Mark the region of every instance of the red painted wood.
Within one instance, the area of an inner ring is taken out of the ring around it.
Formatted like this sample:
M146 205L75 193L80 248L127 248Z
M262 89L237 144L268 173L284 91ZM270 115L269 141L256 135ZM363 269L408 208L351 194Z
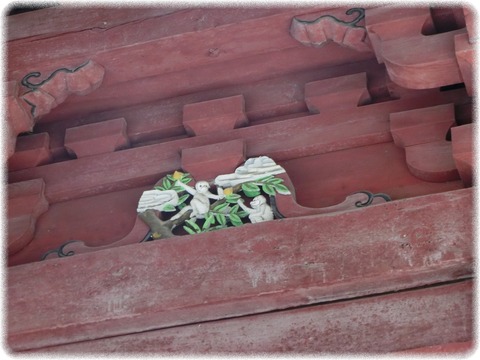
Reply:
M412 8L380 7L366 10L366 27L378 60L385 63L389 76L394 82L403 87L413 89L428 89L462 82L459 66L455 58L454 39L455 35L466 33L465 29L435 34L435 25L429 8ZM458 10L453 12L458 15Z
M383 60L385 64L389 75L392 80L403 87L411 89L425 89L434 88L463 82L459 67L456 58L454 44L454 39L456 35L465 33L465 29L429 36L420 36L382 42L381 48ZM424 50L429 48L429 52Z
M460 69L463 81L466 87L467 92L470 96L474 96L473 79L474 53L474 49L472 43L470 43L468 34L460 34L454 37L455 47L455 51L457 59Z
M63 114L63 118L88 108L102 111L127 104L131 105L191 93L193 89L197 91L271 78L282 74L369 59L374 55L361 54L334 44L326 54L318 57L318 50L305 48L292 39L288 32L290 20L296 14L308 11L304 8L289 9L278 9L204 10L200 11L196 9L170 14L161 18L147 19L140 24L134 23L96 32L87 29L29 43L12 42L9 68L13 70L10 77L19 80L27 73L36 70L47 73L64 66L72 66L91 58L110 70L101 91L89 98L78 101L71 99L64 109L69 108L70 114ZM131 63L143 63L132 71L124 71L123 66L131 67ZM42 55L45 49L49 49L49 58ZM184 21L185 16L193 18L191 22ZM28 57L23 53L29 47ZM96 101L94 106L90 100Z
M458 355L465 356L474 355L475 348L475 344L473 340L469 340L471 341L448 343L428 346L412 349L401 351L398 353L401 355L418 355L423 354L448 355Z
M33 91L22 89L23 93L20 99L25 100L35 106L31 109L33 117L36 119L49 113L54 108L65 101L69 95L73 94L83 96L97 89L102 83L104 78L105 70L102 66L95 62L87 58L88 62L83 61L68 69L73 71L71 72L60 71L56 73L52 72L44 75L45 79L53 75L50 80L39 86ZM36 79L32 84L40 84L41 82ZM31 78L28 82L32 83ZM85 62L87 64L82 66ZM73 70L78 68L75 72Z
M292 195L290 196L276 196L276 204L277 208L282 215L287 218L331 213L355 209L357 209L362 206L357 206L357 204L366 204L369 199L368 194L357 192L350 195L342 202L331 206L321 207L309 207L303 206L297 203L296 189L287 174L281 174L277 177L283 178L286 186L291 189ZM303 187L300 191L301 194L310 193L309 200L312 201L312 197L319 198L324 198L317 196L312 196L313 192L312 187L309 192ZM385 203L386 199L376 197L371 204ZM315 187L321 187L322 183L317 183ZM312 164L308 164L313 168Z
M106 246L117 242L117 246L126 243L137 243L144 238L149 229L140 219L137 220L136 211L138 200L144 190L151 189L152 185L147 187L136 188L51 204L47 212L38 219L33 240L21 251L14 255L9 257L8 264L10 266L39 261L46 252L56 248L68 241L73 240L83 241L87 247L98 249L99 246Z
M393 142L385 143L360 147L279 162L286 170L295 186L296 202L301 205L322 212L330 207L344 202L345 198L355 192L362 190L366 190L376 193L382 192L388 194L394 200L463 188L464 184L460 180L443 183L435 183L427 182L416 177L410 172L405 161L404 150L395 146Z
M41 38L57 36L88 29L93 34L100 33L115 27L130 27L141 21L154 21L150 18L161 18L174 12L182 10L180 7L170 7L166 8L156 7L147 8L143 7L128 7L120 8L95 6L94 12L91 7L71 7L64 4L49 8L36 10L34 16L30 13L23 13L8 17L6 21L8 25L6 28L6 35L7 41L22 39L27 42L34 39L38 40ZM77 20L82 18L82 22Z
M125 189L154 184L159 178L180 168L181 164L180 157L176 149L167 146L164 151L159 151L158 147L149 147L130 149L123 151L97 155L93 157L86 157L65 162L56 163L11 173L9 179L11 183L30 179L43 178L47 185L45 195L51 203Z
M466 27L470 41L471 42L475 42L477 38L476 24L475 12L474 7L469 6L469 4L464 4L463 9Z
M464 353L472 350L473 326L472 281L464 281L459 283L397 293L307 307L233 319L210 322L89 341L41 349L34 352L55 354L118 353L222 354L298 354L337 355L382 354L394 352L404 355L412 355L420 353ZM407 351L400 351L412 347L421 347ZM437 345L441 342L449 345Z
M455 124L455 111L453 104L445 104L432 107L428 107L400 112L390 114L390 128L395 144L405 148L410 146L428 143L436 141L445 140L449 129Z
M236 96L221 98L213 100L184 105L183 110L183 124L186 130L189 135L204 135L229 130L248 125L248 119L245 113L245 99L241 94Z
M101 91L79 101L73 99L68 103L68 111L57 112L56 116L66 116L87 107L95 111L102 111L111 109L121 106L131 105L182 96L194 92L199 92L222 88L237 84L243 84L273 78L292 73L340 64L346 64L353 60L360 61L371 59L371 55L361 54L334 44L328 44L325 53L320 54L318 49L304 47L299 43L296 47L248 56L219 63L213 62L197 68L192 66L173 72L160 73L147 77L136 78L120 84L104 84ZM159 58L163 54L157 54Z
M171 43L180 36L199 36L194 33L211 32L216 28L222 29L232 27L236 27L245 22L263 22L267 25L278 22L281 17L286 19L295 14L316 9L311 7L287 8L283 7L257 8L202 8L182 9L154 7L136 9L130 12L125 8L108 8L109 15L105 15L105 9L100 8L98 12L91 9L72 7L59 12L54 9L39 10L44 13L29 13L9 18L9 22L14 26L19 22L36 25L36 31L42 18L51 18L44 33L56 35L33 41L29 37L19 41L14 41L10 43L11 52L8 57L10 74L17 74L23 76L20 69L29 71L32 65L46 63L51 59L50 69L54 70L58 66L67 65L58 62L62 59L81 58L113 49L160 39L169 39ZM90 19L84 22L78 23L69 19L77 20L82 13ZM61 26L70 21L69 27L74 31L58 33L58 29L69 29ZM23 56L26 48L30 48L29 56ZM50 57L46 56L45 49L49 49ZM151 16L145 17L145 11ZM143 19L135 22L135 18ZM24 30L29 27L24 25Z
M130 187L151 185L165 174L180 169L179 150L243 138L247 142L246 157L262 156L266 154L277 161L281 161L378 143L391 142L388 120L389 114L414 108L432 106L446 102L465 102L464 89L447 93L431 94L424 97L402 99L358 107L354 119L349 111L343 112L325 111L321 114L247 127L203 136L199 136L125 150L120 153L98 155L95 161L80 159L9 173L9 182L21 181L42 177L47 184L46 197L52 202L96 194L106 190L113 191ZM346 194L342 194L342 198L337 203L343 201ZM336 118L332 122L332 113ZM264 141L268 135L269 141Z
M306 16L297 16L293 18L290 29L290 33L294 38L305 46L322 47L328 42L332 41L341 46L348 47L360 52L368 52L372 51L366 31L364 27L364 20L359 20L356 26L350 26L339 21L350 22L356 19L360 15L355 12L351 15L346 14L348 8L330 10L314 14L309 14Z
M445 104L445 105L413 110L390 114L390 126L393 138L396 145L405 148L406 158L406 162L411 173L422 180L434 182L444 182L456 180L460 177L453 160L451 142L446 141L447 132L451 126L455 124L455 110L453 104Z
M9 256L20 251L32 241L36 228L37 218L48 210L49 204L44 195L45 188L45 184L42 179L38 179L8 185L8 227L7 244Z
M307 83L305 86L305 101L309 110L313 113L317 113L322 112L322 109L327 109L347 110L349 107L354 108L361 105L365 105L371 102L371 98L367 88L367 73L359 73L357 74L349 75Z
M105 81L99 89L83 97L54 96L51 104L65 101L42 119L34 131L48 131L56 163L27 170L11 172L9 181L45 179L50 210L37 219L32 242L9 259L9 340L17 350L80 341L118 336L118 345L131 349L145 342L144 335L193 327L193 323L238 316L273 311L280 317L296 309L280 313L281 309L452 280L472 276L472 189L421 197L349 212L356 196L344 197L358 190L383 191L396 199L462 188L461 180L430 184L409 174L413 147L405 154L393 145L388 120L391 113L452 103L460 125L471 122L471 93L461 45L471 31L467 15L467 30L435 35L428 7L417 12L388 8L380 22L369 22L374 13L367 10L367 22L372 40L379 32L376 54L362 54L331 43L321 49L307 48L297 43L288 33L293 15L314 16L319 9L187 9L173 12L157 9L137 11L118 9L108 14L101 10L81 22L76 21L90 11L49 12L48 21L34 21L38 13L22 16L23 28L10 32L17 39L8 43L8 80L20 80L27 72L39 70L44 76L59 67L78 65L91 57L106 68ZM230 141L246 143L246 156L268 155L289 167L297 197L286 204L293 216L308 216L170 240L111 248L140 240L147 227L135 217L135 206L141 191L185 163L200 163L205 170L217 168L205 160L220 143ZM362 346L381 339L395 346L417 347L472 339L451 337L467 333L466 306L447 308L425 303L418 316L392 340L384 334L394 334L367 311L363 313L371 338L365 339L365 331L358 332ZM132 148L118 153L91 156L89 161L68 160L63 137L65 129L97 122L96 127L113 118L125 118ZM187 138L182 123L183 106L233 96L243 97L250 127L218 132ZM445 162L440 153L451 154L450 146L467 144L452 130L452 143L429 143L427 151L415 153L422 166L414 169L430 179L445 171L444 167L429 169ZM466 82L466 90L439 91L413 91L389 84L382 66L372 65L374 56L381 58L385 50L396 59L386 63L391 77L402 85L423 87L449 85L458 80ZM271 337L271 348L314 350L308 341L311 328L296 329L295 316L288 339ZM74 243L75 250L89 253L37 263L40 254L75 237L85 243ZM304 85L321 80L330 88L318 98L320 115L308 116ZM440 31L462 20L460 9L432 11L433 20ZM339 78L352 79L365 72L352 91L370 92L373 104L359 106ZM449 167L472 173L471 152L454 150ZM332 331L320 334L332 347L347 343L358 333L346 328L343 340L338 341L338 327L321 327ZM9 128L10 149L17 133L26 129L20 116ZM185 342L178 335L178 347L214 337L197 331ZM459 287L450 293L436 293L436 299L452 296L443 304L458 305ZM341 42L342 29L325 29L333 41ZM425 308L442 321L436 328L427 320ZM22 115L22 104L12 97L12 112ZM67 83L82 94L86 81ZM419 343L418 331L429 333L430 342ZM51 81L46 88L61 89L63 81ZM286 319L270 325L281 330ZM170 339L160 338L160 346L167 346ZM336 214L315 215L330 210Z
M184 104L206 101L228 96L243 94L246 104L246 114L251 124L263 119L307 111L304 99L304 86L306 82L326 77L338 76L364 70L369 78L368 87L373 99L384 98L386 89L384 83L385 75L383 66L376 64L376 60L359 63L350 64L323 69L317 69L281 76L277 78L260 81L256 80L252 83L232 85L218 89L213 89L155 102L132 107L116 109L100 113L84 114L86 109L76 109L75 113L64 117L51 113L36 127L44 131L50 131L52 138L52 147L63 147L63 136L60 138L65 128L98 121L102 121L123 116L128 124L128 135L132 143L137 143L181 135L185 133L182 121ZM44 123L43 121L50 121L56 124Z
M31 168L51 162L52 158L51 152L49 148L50 138L48 133L41 133L37 134L31 134L27 136L22 136L17 138L15 152L8 160L8 171L15 171L27 168Z
M473 135L474 131L472 123L466 125L458 126L452 128L452 147L453 157L457 169L462 180L466 186L471 186L473 181L474 157Z
M70 128L67 129L65 135L65 141L64 145L68 152L72 154L78 158L112 152L123 149L128 148L130 145L126 130L127 124L124 118L106 120L100 123L84 125Z
M405 151L406 155L406 162L411 173L422 180L433 182L446 182L460 179L460 178L452 153L452 146L451 142L443 141L432 142L424 144L415 145L406 147Z
M19 92L19 85L13 81L7 81L5 87L6 91L5 102L5 108L8 109L6 116L5 136L6 144L6 152L7 158L11 157L15 151L17 136L23 132L32 131L35 123L27 105L18 98Z
M191 174L196 181L204 180L209 181L213 181L217 175L233 173L237 167L243 164L246 160L245 153L245 142L239 139L215 144L192 148L182 149L182 169Z
M8 344L14 350L24 350L156 329L195 322L256 313L338 299L374 294L472 276L472 210L473 192L471 188L457 191L392 202L359 210L330 215L280 220L203 234L133 245L65 258L13 267L8 271Z
M407 38L420 35L422 32L427 33L433 33L435 30L429 7L403 7L383 6L366 10L366 15L365 19L366 27L370 40L378 61L383 62L382 42L402 38Z

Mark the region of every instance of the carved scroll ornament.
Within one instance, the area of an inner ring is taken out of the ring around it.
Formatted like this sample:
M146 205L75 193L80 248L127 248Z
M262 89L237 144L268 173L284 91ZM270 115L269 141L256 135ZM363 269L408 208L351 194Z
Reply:
M72 69L64 68L60 68L51 73L46 79L35 83L31 82L32 78L41 78L41 72L32 72L28 74L22 79L21 84L29 90L20 97L30 106L30 111L33 118L37 118L50 112L55 107L64 102L70 94L85 95L98 88L102 83L105 71L103 67L93 61L90 60Z
M363 52L372 51L365 27L358 25L359 22L365 18L365 10L362 8L352 8L346 11L346 15L351 15L356 13L357 17L350 21L341 20L331 15L325 15L321 16L316 19L311 21L294 18L291 24L290 33L292 37L306 46L317 47L321 47L325 45L329 42L334 42L342 46L350 48L357 51Z

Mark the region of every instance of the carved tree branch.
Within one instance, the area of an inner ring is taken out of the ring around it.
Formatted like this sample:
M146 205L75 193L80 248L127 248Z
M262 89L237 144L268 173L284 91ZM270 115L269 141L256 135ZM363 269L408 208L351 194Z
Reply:
M181 217L174 220L168 219L170 220L162 221L159 217L159 212L152 209L150 209L138 214L138 216L150 227L152 234L153 240L170 238L176 236L173 232L174 228L182 224L190 218L191 210L185 212ZM217 206L225 202L225 198L216 201L209 206L211 210ZM241 189L241 184L232 187L233 193L238 193ZM161 186L161 180L160 180L153 186Z

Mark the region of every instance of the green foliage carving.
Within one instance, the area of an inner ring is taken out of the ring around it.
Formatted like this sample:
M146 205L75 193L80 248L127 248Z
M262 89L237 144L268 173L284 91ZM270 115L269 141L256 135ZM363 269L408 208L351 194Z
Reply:
M248 213L240 208L237 202L243 198L253 198L262 194L267 197L274 196L278 194L287 195L291 194L288 188L284 184L284 180L273 176L269 176L253 181L244 183L233 188L226 189L226 194L224 198L211 204L210 210L206 215L204 219L187 219L183 224L184 231L190 235L222 229L229 227L237 227L249 222ZM182 187L174 185L178 180L185 184L189 184L193 180L188 173L175 172L174 174L169 174L159 181L154 189L163 190L173 190L177 192L179 200L176 207L167 203L163 209L164 212L171 214L179 211L187 205L192 196L187 193Z

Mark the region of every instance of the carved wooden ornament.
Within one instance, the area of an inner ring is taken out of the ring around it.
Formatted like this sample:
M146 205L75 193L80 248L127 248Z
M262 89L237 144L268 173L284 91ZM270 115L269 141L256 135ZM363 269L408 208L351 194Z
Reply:
M321 16L316 19L311 21L294 18L291 23L290 34L298 41L307 46L317 47L321 47L332 41L342 46L350 48L357 51L363 52L372 51L372 49L367 35L366 28L357 24L366 17L364 8L352 8L346 11L346 15L351 15L356 13L357 17L350 21L341 20L331 15L325 15Z

